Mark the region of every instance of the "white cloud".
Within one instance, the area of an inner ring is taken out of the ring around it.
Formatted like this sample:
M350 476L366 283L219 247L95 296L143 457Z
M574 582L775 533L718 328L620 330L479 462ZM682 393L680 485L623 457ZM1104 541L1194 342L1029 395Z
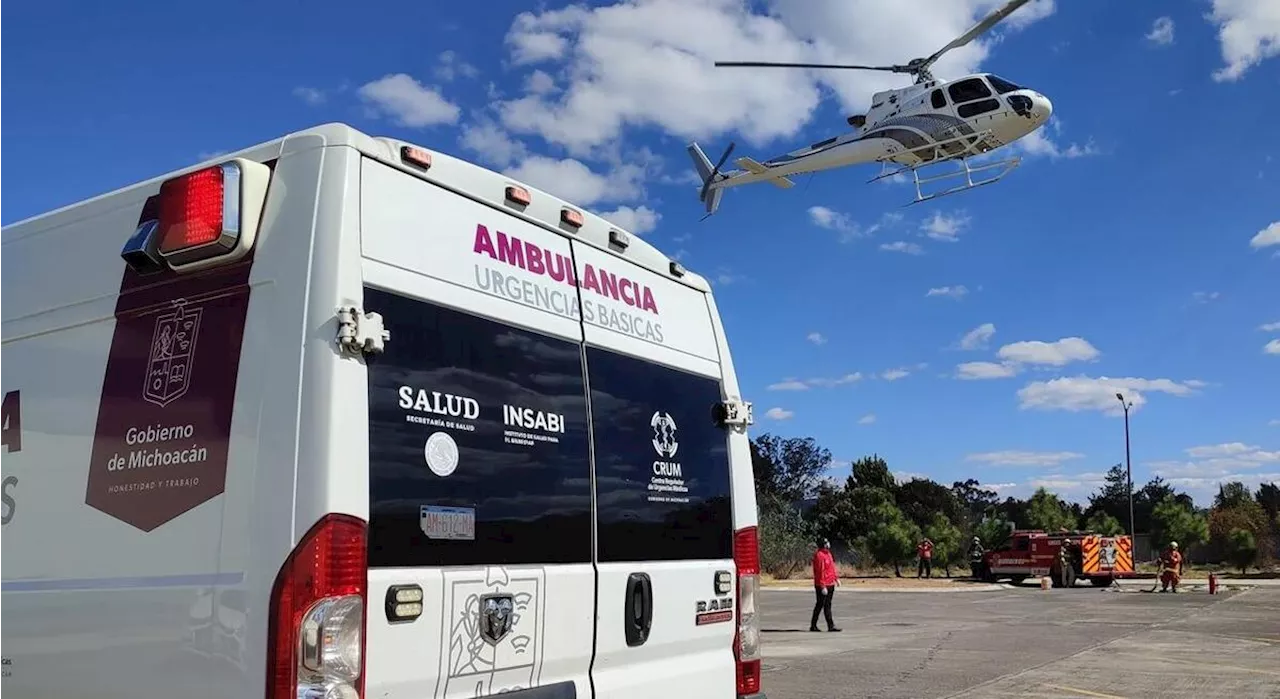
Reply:
M1221 293L1217 291L1210 292L1202 291L1197 291L1192 293L1193 300L1199 303L1207 303L1211 301L1219 299L1221 297Z
M641 186L645 173L644 167L636 165L619 165L606 174L599 174L580 161L571 158L559 159L538 155L534 155L523 160L516 166L505 171L507 175L558 197L582 206L590 206L598 202L631 200L642 195L643 191Z
M1269 450L1239 442L1197 446L1184 449L1187 459L1179 460L1154 461L1148 464L1154 474L1166 479L1172 485L1186 489L1203 505L1208 503L1216 493L1219 482L1240 481L1251 487L1259 483L1280 480L1280 473L1262 471L1280 464L1280 450Z
M1280 426L1280 418L1276 418L1278 419L1273 419L1268 422L1269 427L1270 426Z
M804 379L788 378L768 386L766 390L777 391L803 391L818 387L824 387L828 388L856 383L863 379L863 375L858 371L833 378L816 378Z
M637 235L643 235L654 230L661 218L661 214L646 206L631 207L623 205L612 211L598 212L600 216L617 226Z
M1155 20L1151 29L1146 35L1146 39L1151 42L1160 45L1168 45L1173 43L1175 26L1173 19L1167 16L1162 16Z
M772 407L765 414L766 417L771 419L780 421L789 419L794 416L795 412L778 407Z
M1082 145L1072 142L1065 146L1056 141L1050 132L1057 136L1061 136L1061 122L1055 117L1051 117L1048 124L1028 134L1015 142L1014 147L1030 156L1044 156L1052 160L1065 159L1072 159L1096 155L1101 152L1092 140L1088 140Z
M1262 331L1267 332L1280 331L1280 321L1268 323L1261 325L1258 329Z
M965 334L958 343L961 350L975 350L985 348L990 339L994 336L996 329L993 323L984 323Z
M884 371L880 374L880 378L889 381L895 381L907 377L911 372L905 368L895 368Z
M484 119L464 125L461 130L460 141L462 147L478 154L484 162L499 168L505 168L515 161L527 156L527 150L524 144L512 138L499 125Z
M312 106L317 106L323 104L327 98L326 92L318 88L299 86L292 89L292 94L303 101Z
M1263 352L1267 354L1280 355L1280 339L1273 339L1266 344L1263 349Z
M957 299L961 299L970 292L965 285L957 285L955 286L947 286L931 288L926 294L926 297L943 296Z
M808 341L816 345L826 344L827 340L820 332L815 331L808 334L806 338Z
M828 88L837 95L842 113L862 113L873 91L910 84L903 76L868 72L714 68L713 61L738 59L835 61L859 63L901 62L931 53L968 29L978 18L993 9L992 0L958 0L941 4L919 0L885 3L878 0L774 0L758 13L741 0L626 0L602 7L579 7L520 13L505 39L516 66L555 65L557 73L572 77L555 98L531 91L496 106L508 128L536 134L576 155L614 140L628 127L656 127L680 138L710 139L734 130L749 144L759 146L775 138L795 136L811 117ZM962 75L977 69L1001 34L1016 30L1053 12L1053 2L1040 0L1019 10L997 31L945 55L933 69L941 77Z
M968 454L965 458L966 461L984 463L994 465L1053 467L1061 466L1062 462L1083 458L1083 454L1068 451L1046 452L1011 450L984 452Z
M1007 378L1015 376L1019 371L1019 367L1013 363L1000 363L981 361L960 363L956 368L956 378L964 380L981 380Z
M1018 363L1057 366L1063 366L1074 361L1091 361L1099 356L1100 352L1082 337L1068 337L1049 343L1041 341L1022 341L1005 345L998 350L997 354L1000 359Z
M1225 65L1212 74L1215 81L1236 81L1250 69L1268 58L1280 55L1280 7L1272 0L1212 0L1213 10L1209 18L1217 27L1221 51Z
M1153 379L1126 377L1097 377L1078 376L1057 378L1047 381L1037 381L1028 384L1017 392L1021 409L1080 411L1098 411L1111 415L1119 415L1123 413L1122 407L1116 397L1118 392L1134 405L1130 411L1136 411L1147 402L1147 393L1160 393L1180 397L1186 397L1195 394L1197 387L1190 382L1178 382L1167 378Z
M923 249L919 244L903 241L897 241L890 243L880 244L879 249L883 251L895 252L899 252L912 255L920 255L924 253Z
M1026 485L1029 492L1042 487L1069 501L1082 502L1100 486L1104 483L1106 474L1095 472L1086 472L1074 474L1055 474L1029 480Z
M858 420L858 424L863 425L867 425L874 424L877 420L877 416L873 413L869 413L864 415Z
M939 211L935 211L932 217L922 221L920 228L930 239L946 242L957 242L959 233L969 224L971 218L958 214L948 216Z
M532 94L541 95L550 94L556 90L556 84L554 78L547 73L541 70L534 70L525 80L524 87L525 91Z
M411 128L421 128L435 125L456 123L460 114L460 107L448 101L436 88L426 87L409 75L402 73L388 75L363 85L358 90L358 94L376 114L389 117L398 125Z
M1250 246L1255 249L1259 249L1276 245L1280 245L1280 220L1270 224L1253 236L1250 242Z
M438 79L445 81L451 81L459 77L466 79L475 79L479 74L479 70L474 66L459 58L453 50L446 50L439 55L437 64L434 73Z

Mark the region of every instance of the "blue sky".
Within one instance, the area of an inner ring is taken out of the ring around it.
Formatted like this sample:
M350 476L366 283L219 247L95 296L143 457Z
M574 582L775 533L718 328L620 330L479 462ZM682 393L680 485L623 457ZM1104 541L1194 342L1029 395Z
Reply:
M758 431L815 437L843 461L879 452L895 471L949 481L971 477L1023 496L1039 483L1080 499L1124 452L1115 389L1132 395L1135 481L1159 472L1202 500L1222 476L1280 480L1280 147L1271 118L1280 108L1280 15L1273 0L1180 0L1163 3L1036 2L1021 9L995 33L942 59L934 72L954 77L977 67L1042 91L1055 103L1054 122L1016 146L1024 164L997 185L909 207L910 185L865 182L878 171L869 166L799 178L793 190L759 186L728 191L720 212L703 223L683 145L694 137L713 155L734 139L740 153L762 159L841 132L874 91L905 84L899 76L715 69L712 60L905 61L940 47L997 4L996 0L638 0L570 6L559 3L390 3L365 15L324 0L301 6L228 2L211 13L179 3L42 3L5 7L3 31L5 223L317 123L342 120L375 135L393 135L486 164L612 217L714 281L747 396L757 404Z

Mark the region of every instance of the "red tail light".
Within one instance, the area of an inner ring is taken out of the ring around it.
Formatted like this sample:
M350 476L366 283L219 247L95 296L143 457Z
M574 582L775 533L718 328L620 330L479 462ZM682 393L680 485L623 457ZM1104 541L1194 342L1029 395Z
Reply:
M736 531L734 539L734 559L738 574L738 589L737 607L738 623L734 646L736 661L737 693L740 697L760 693L761 681L760 627L756 606L760 569L758 535L757 527L752 526Z
M226 222L224 214L224 188L226 184L223 166L214 166L166 181L160 188L158 204L159 212L159 251L166 255L179 251L212 243L222 237ZM240 192L235 192L237 199Z
M364 697L365 641L367 598L367 527L364 521L347 515L331 514L320 520L303 538L285 562L273 587L270 613L268 699L296 699L300 697Z

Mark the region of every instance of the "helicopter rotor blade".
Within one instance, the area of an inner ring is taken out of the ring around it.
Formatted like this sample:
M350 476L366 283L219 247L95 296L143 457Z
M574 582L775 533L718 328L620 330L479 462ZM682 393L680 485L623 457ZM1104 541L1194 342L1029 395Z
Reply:
M905 72L907 66L868 66L862 65L840 64L797 63L779 62L735 61L718 61L713 64L717 67L779 67L825 69L842 69L871 70L897 72Z
M919 64L921 68L926 68L934 63L944 54L949 51L966 45L979 36L990 30L995 25L1026 4L1030 0L1010 0L1004 6L994 11L967 31L943 47Z

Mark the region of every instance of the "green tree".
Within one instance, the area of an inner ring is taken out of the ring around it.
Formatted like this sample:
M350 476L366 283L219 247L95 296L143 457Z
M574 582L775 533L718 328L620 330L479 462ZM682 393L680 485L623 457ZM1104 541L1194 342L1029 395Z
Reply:
M1207 520L1175 496L1168 495L1154 507L1152 515L1152 542L1157 550L1163 550L1171 541L1177 541L1185 552L1193 545L1207 540L1209 531Z
M896 486L894 494L898 506L909 519L923 530L932 522L935 514L940 513L952 524L959 525L963 523L962 505L950 489L932 480L924 478L913 478Z
M1270 519L1274 521L1280 516L1280 486L1273 482L1260 484L1255 494L1255 500L1259 505L1267 514Z
M871 518L875 523L864 538L865 548L874 561L882 565L893 564L895 576L901 577L901 563L910 559L920 538L920 530L890 501L876 507Z
M1075 517L1056 495L1042 487L1037 489L1029 501L1027 507L1027 522L1032 528L1039 529L1049 532L1065 528L1069 530L1075 529L1078 525Z
M796 509L785 503L772 506L760 508L759 522L760 560L763 571L779 579L790 578L807 564L814 548L816 537L810 525Z
M1099 490L1089 498L1088 516L1092 517L1095 513L1102 512L1114 519L1127 521L1128 515L1129 490L1128 475L1122 464L1116 464L1109 469Z
M967 521L970 528L980 521L992 511L998 501L998 496L996 492L982 487L978 480L970 478L964 481L954 481L951 490L967 514Z
M886 461L876 455L869 457L864 457L854 462L851 467L851 479L856 487L874 487L882 489L892 494L896 488L896 482L890 471Z
M959 565L964 556L965 552L962 546L963 533L943 514L939 512L934 514L930 522L924 529L924 535L930 539L935 546L932 553L934 565L942 566L947 577L951 577L951 565Z
M1093 513L1088 519L1085 525L1086 530L1108 536L1112 536L1124 533L1124 528L1118 519L1105 511L1100 510Z
M1001 518L988 518L975 525L973 535L979 537L985 551L1005 546L1008 542L1013 529L1013 524Z
M1189 508L1195 509L1194 501L1190 496L1184 493L1180 493L1158 476L1151 480L1134 494L1134 525L1137 532L1151 532L1153 528L1152 516L1156 505L1168 497L1172 497ZM1127 518L1122 516L1121 521L1127 523Z
M813 492L833 460L830 451L819 446L813 438L784 438L766 433L755 438L751 443L753 473L758 494L774 498L789 505L808 498Z
M1248 489L1242 482L1234 481L1220 484L1219 493L1215 498L1212 509L1222 509L1256 503L1252 497Z
M1228 560L1235 566L1240 568L1242 575L1246 573L1249 566L1254 563L1258 555L1258 546L1254 535L1251 531L1241 528L1231 529L1227 537L1227 552Z

